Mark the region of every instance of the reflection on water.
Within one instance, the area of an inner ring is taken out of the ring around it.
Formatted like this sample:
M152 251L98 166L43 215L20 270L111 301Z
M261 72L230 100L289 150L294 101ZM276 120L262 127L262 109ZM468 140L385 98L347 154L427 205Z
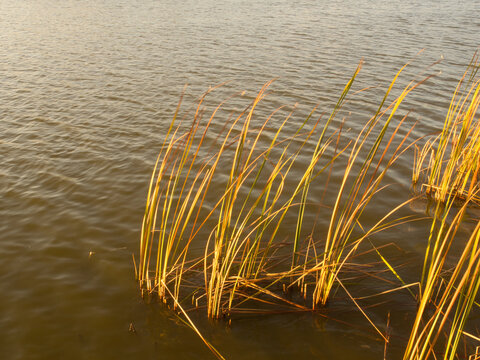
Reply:
M163 356L176 359L207 358L211 356L194 334L156 304L144 305L133 278L131 254L136 252L148 178L164 132L185 83L189 83L185 106L209 86L233 79L226 91L247 90L250 97L265 81L279 76L265 112L282 104L299 103L299 120L318 102L320 112L329 110L361 58L366 59L357 87L387 84L399 67L426 48L406 72L404 82L444 55L444 60L433 69L443 73L430 80L408 99L404 109L413 109L411 119L419 121L414 136L438 130L453 88L477 45L479 2L437 2L325 1L182 1L75 1L27 0L0 3L0 71L2 82L0 89L0 220L0 288L3 295L0 299L0 354L9 359L50 358L97 359ZM384 345L342 295L328 310L329 321L319 314L285 315L238 319L230 327L222 323L209 323L199 313L196 320L215 345L230 358L280 359L285 358L381 358ZM385 324L387 308L397 309L391 320L397 336L391 347L392 355L400 351L405 335L399 324L411 317L409 302L399 294L384 307L373 307L370 314L378 324ZM397 203L409 196L410 162L399 162L388 179L400 184L373 209L372 218L382 213L382 207ZM357 128L375 111L383 87L352 98L349 127ZM394 232L378 240L386 244L394 240L413 257L420 255L426 226L408 228L409 236L398 239ZM221 90L210 99L211 106L226 96ZM415 269L404 276L415 282ZM372 285L357 283L358 291ZM363 326L345 326L343 320ZM137 333L127 331L133 322Z

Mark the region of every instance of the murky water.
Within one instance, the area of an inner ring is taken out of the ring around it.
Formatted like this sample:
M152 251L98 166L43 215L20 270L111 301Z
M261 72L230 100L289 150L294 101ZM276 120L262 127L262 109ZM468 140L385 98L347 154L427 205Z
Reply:
M329 110L362 57L365 61L357 87L379 85L384 86L352 100L349 126L358 129L377 107L385 87L398 69L422 49L426 49L405 72L404 83L443 55L444 60L428 73L442 72L418 89L405 104L403 113L412 109L411 121L419 121L414 137L438 130L455 84L479 44L480 4L476 1L401 1L214 1L122 0L82 1L24 0L0 2L0 158L0 358L5 359L196 359L213 357L193 332L160 305L143 303L134 278L131 253L137 254L140 227L149 176L164 133L185 83L189 84L185 105L210 86L233 79L227 90L246 90L252 97L265 81L278 77L265 112L281 104L299 104L298 120L318 102L320 111ZM203 314L193 315L204 333L228 359L367 359L382 358L385 345L347 298L340 294L337 301L321 314L286 314L239 318L230 325L205 321ZM409 330L399 324L406 323L414 310L407 293L389 298L387 305L372 307L368 313L376 323L385 325L389 309L396 309L391 315L392 330L391 359L398 358ZM411 160L407 157L394 168L388 180L397 183L371 210L372 219L409 196ZM417 225L383 236L378 243L397 242L410 259L421 255L426 226ZM374 292L377 285L361 281L350 285L356 294ZM406 280L417 281L416 267L410 265L403 269ZM228 93L220 89L209 98L214 105ZM393 260L402 265L398 250L390 249ZM423 203L403 212L423 212ZM128 331L132 323L137 332Z

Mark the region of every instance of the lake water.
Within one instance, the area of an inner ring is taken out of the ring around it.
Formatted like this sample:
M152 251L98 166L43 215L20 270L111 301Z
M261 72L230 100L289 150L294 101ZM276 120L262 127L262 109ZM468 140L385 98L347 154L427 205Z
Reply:
M213 357L194 333L159 303L146 304L141 298L134 277L132 253L138 255L139 234L150 173L165 132L185 83L189 83L184 107L210 86L229 80L233 81L210 96L209 104L216 104L232 90L245 90L252 97L265 81L276 78L266 111L280 105L299 103L299 120L317 103L320 112L330 110L362 57L365 61L356 86L381 86L351 101L349 126L357 130L374 112L384 90L398 69L423 49L401 79L402 85L443 56L443 60L426 72L438 74L407 98L402 114L411 109L410 122L419 121L413 137L431 133L441 127L452 91L480 42L480 3L476 1L305 1L269 0L265 1L71 0L0 1L0 157L0 359L208 359ZM319 313L248 316L227 323L206 321L202 313L192 315L206 336L227 359L383 359L384 344L344 294L338 294L338 300ZM369 314L375 322L385 325L388 309L396 309L391 315L393 337L389 359L399 358L408 333L408 322L415 308L408 296L400 294L381 306L371 307ZM382 209L410 197L411 160L407 157L399 162L386 181L397 183L370 212L372 218L382 214ZM402 250L391 250L392 259L420 256L427 224L388 234L380 242L396 241ZM414 265L403 270L407 281L418 281ZM352 291L362 292L366 284L352 283ZM404 213L422 212L422 203ZM137 332L128 331L131 323Z

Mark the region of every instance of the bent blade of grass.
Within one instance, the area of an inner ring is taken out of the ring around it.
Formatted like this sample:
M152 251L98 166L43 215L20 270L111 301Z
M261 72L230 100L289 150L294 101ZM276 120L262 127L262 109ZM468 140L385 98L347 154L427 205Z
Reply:
M383 339L388 344L389 340L378 328L357 302L355 299L348 291L341 281L337 278L336 279L348 296L363 315L374 328L377 332Z
M173 299L176 305L187 320L189 327L191 327L200 338L203 342L212 352L215 356L216 358L221 360L225 360L225 359L217 349L207 340L205 338L201 333L178 301L178 300L172 293L168 288L168 287L164 282L162 285Z
M387 267L401 283L402 284L402 288L406 288L415 300L416 296L415 295L410 288L411 284L407 285L395 269L385 258L374 245L370 242L371 245L374 249L382 261Z

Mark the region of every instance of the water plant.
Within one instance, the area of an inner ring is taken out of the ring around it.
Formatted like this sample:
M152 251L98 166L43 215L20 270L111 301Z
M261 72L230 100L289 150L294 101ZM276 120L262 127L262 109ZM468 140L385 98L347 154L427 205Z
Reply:
M453 94L445 120L440 134L428 140L422 148L417 147L412 177L413 183L422 182L426 192L435 199L445 203L452 192L459 199L465 199L468 193L474 192L480 188L479 175L480 165L480 119L477 114L480 103L480 79L476 78L479 67L477 54L476 53L470 64L458 84ZM470 200L479 204L480 200L477 196Z
M400 105L407 94L420 84L412 82L407 85L399 96L391 105L383 110L383 106L398 77L404 68L404 66L396 75L392 81L376 113L367 123L353 143L345 171L338 190L336 200L332 210L330 223L325 241L325 245L314 292L314 305L325 305L328 300L333 285L343 264L365 238L378 229L391 213L387 211L387 215L358 238L352 240L352 233L366 207L379 189L380 184L388 169L395 161L402 152L402 148L412 129L406 133L396 148L390 149L393 141L404 121L405 117L399 122L385 146L380 156L376 158L378 152L390 124ZM358 173L353 174L354 165L359 165ZM374 130L378 130L378 135L374 137ZM348 247L350 247L346 256L343 255ZM385 115L387 119L382 123L381 121ZM367 140L373 144L367 147ZM347 182L352 178L351 186Z
M480 185L478 175L480 164L480 120L477 116L480 99L480 81L477 77L478 66L478 53L473 58L456 87L440 134L429 138L422 148L416 146L412 179L414 183L421 183L426 192L436 203L435 210L425 252L423 268L420 280L420 293L418 297L418 307L404 356L404 360L419 360L433 358L453 359L458 357L457 351L466 323L475 301L480 284L480 261L479 256L480 222L476 219L476 228L468 235L460 255L451 254L452 244L459 238L458 231L466 215L468 208L479 204ZM464 202L459 208L458 200Z
M457 209L454 205L456 194L451 194L444 205L441 201L437 204L436 215L433 219L428 244L426 251L416 315L403 358L407 360L417 360L442 357L449 360L457 358L457 350L468 317L476 298L480 284L480 221L478 221L474 230L468 238L459 256L451 256L452 243L456 240L458 231L468 206L476 194L470 193L461 208ZM442 335L446 337L445 342L438 342Z
M362 224L362 216L371 202L386 187L382 182L388 170L412 144L409 140L414 126L406 126L406 116L399 115L400 106L408 94L430 77L409 82L393 100L389 98L400 75L407 65L401 68L390 83L376 111L357 134L344 136L342 132L343 121L336 119L348 100L348 95L362 66L361 62L343 89L328 118L316 114L316 107L300 121L294 120L296 107L281 106L260 117L258 109L269 95L272 81L267 82L242 110L232 110L226 118L225 104L245 96L244 92L233 94L209 111L205 104L210 93L219 87L211 88L196 100L196 106L180 118L181 98L166 133L150 179L140 241L140 255L136 275L143 293L153 294L183 313L188 323L217 356L222 357L202 336L181 304L190 297L196 308L205 308L208 317L216 319L229 316L247 302L256 302L268 306L286 305L301 311L311 311L324 306L330 301L335 284L339 284L384 339L389 340L367 316L339 279L339 275L353 257L361 244L373 234L409 220L409 218L391 219L393 214L410 200L385 211L383 216L368 226ZM327 226L314 241L313 230L305 241L305 228L315 226L306 220L311 202L309 195L330 168L326 183L335 194L333 204L319 208ZM311 306L284 295L297 285L304 300L309 299ZM336 181L329 183L331 169L335 167ZM425 269L436 254L426 256ZM416 158L419 169L426 155ZM475 193L470 186L469 194Z

